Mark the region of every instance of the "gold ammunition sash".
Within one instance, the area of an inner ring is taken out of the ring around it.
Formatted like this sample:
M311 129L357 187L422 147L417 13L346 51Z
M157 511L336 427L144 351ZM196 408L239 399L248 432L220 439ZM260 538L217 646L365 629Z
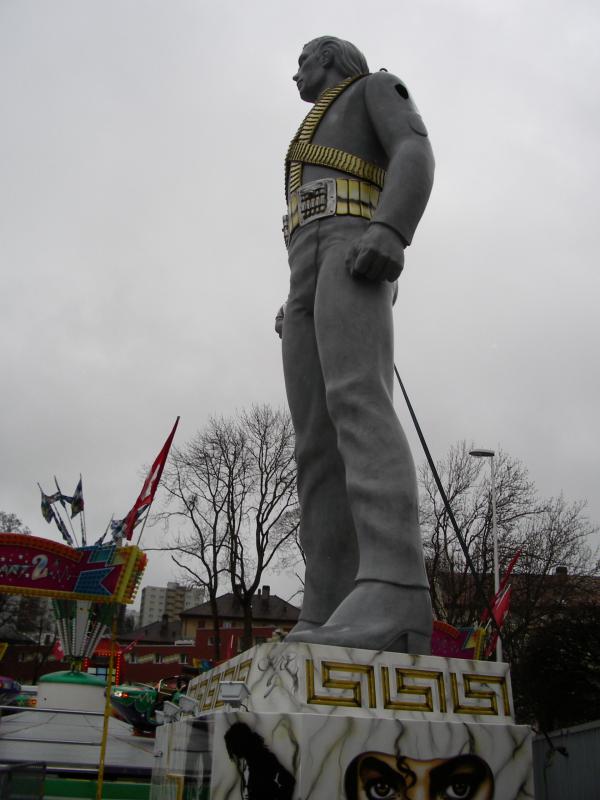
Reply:
M367 180L382 189L386 171L380 167L357 156L332 147L312 144L312 139L326 112L336 99L351 85L366 75L357 75L346 79L341 83L323 92L301 124L288 149L285 164L285 182L286 200L289 192L297 191L302 184L303 166L306 163L325 166L347 173L363 180Z

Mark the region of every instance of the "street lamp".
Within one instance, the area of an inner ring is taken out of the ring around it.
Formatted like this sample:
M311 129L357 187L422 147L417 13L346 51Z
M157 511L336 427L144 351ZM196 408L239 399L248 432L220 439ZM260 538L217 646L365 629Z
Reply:
M494 582L495 595L497 595L499 590L499 565L496 508L495 466L494 458L495 454L494 450L484 449L472 449L469 454L474 457L481 458L489 458L491 469L491 488L492 510L492 526L493 548ZM499 634L496 643L496 661L502 661L502 646Z

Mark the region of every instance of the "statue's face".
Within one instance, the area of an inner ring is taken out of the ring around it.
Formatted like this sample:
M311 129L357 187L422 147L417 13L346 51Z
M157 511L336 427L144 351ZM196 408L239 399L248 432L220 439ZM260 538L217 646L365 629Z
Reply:
M292 78L296 83L301 98L308 102L315 102L319 96L328 86L328 72L321 62L319 48L308 45L303 50L298 60L298 70Z

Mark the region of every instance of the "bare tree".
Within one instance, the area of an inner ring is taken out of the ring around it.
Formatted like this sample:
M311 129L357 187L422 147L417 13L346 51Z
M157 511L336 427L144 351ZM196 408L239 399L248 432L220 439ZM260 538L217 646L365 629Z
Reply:
M22 522L15 514L7 512L0 511L0 532L5 533L14 533L31 534L30 529L25 525Z
M232 457L224 444L233 428L231 423L221 419L211 418L205 429L197 433L194 438L181 448L172 448L161 482L166 494L166 502L163 511L155 515L155 519L162 520L167 530L174 524L178 528L171 543L159 549L171 551L171 558L185 575L189 584L204 589L211 607L215 637L215 657L220 660L220 625L217 604L222 575L227 572L228 559L226 553L228 535L227 512L230 485L236 485L236 470L231 468Z
M289 414L264 405L254 406L241 414L233 441L229 442L232 452L237 454L240 462L239 481L230 485L230 493L228 528L229 572L233 592L243 608L244 632L242 646L246 648L252 645L252 601L266 571L295 539L300 517L294 513L298 506L296 487L296 467L294 455L295 442L293 428Z
M584 502L568 503L563 497L540 499L524 465L501 451L496 457L496 496L500 570L502 575L513 556L521 549L521 556L516 567L511 612L503 637L508 656L514 655L522 645L532 627L548 614L550 609L571 600L575 591L586 591L588 577L598 573L598 555L590 550L589 541L595 530L584 514ZM478 596L462 550L428 467L420 469L421 501L421 524L435 616L456 626L473 624L479 617L487 599L493 595L493 553L490 473L483 461L469 456L469 447L463 442L452 447L448 455L437 467L455 517L484 590L485 597ZM570 581L556 580L556 567L566 569Z
M158 516L170 525L176 523L180 525L172 543L162 548L171 551L173 560L188 577L191 583L206 590L212 611L218 659L220 655L220 635L217 602L225 578L242 607L244 619L243 647L250 647L252 640L252 601L266 570L273 567L293 541L298 527L296 482L293 429L288 414L265 405L252 407L233 418L211 418L206 427L181 449L174 450L163 475L163 485L167 495L166 507Z
M0 511L0 533L19 533L29 535L32 531L13 513ZM14 622L15 610L21 601L12 594L0 593L0 628L8 623Z

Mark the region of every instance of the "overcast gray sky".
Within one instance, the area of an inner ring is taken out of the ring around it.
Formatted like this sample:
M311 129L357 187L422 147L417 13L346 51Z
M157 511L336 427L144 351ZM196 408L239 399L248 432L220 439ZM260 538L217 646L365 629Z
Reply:
M364 51L372 71L385 67L408 83L429 129L438 165L433 195L408 255L396 309L396 361L435 459L461 438L520 457L542 494L588 499L590 519L599 522L599 285L600 5L582 0L428 0L218 3L189 0L0 0L0 248L2 271L0 298L1 415L0 509L16 513L38 535L58 537L40 516L37 480L50 492L54 473L69 493L83 472L89 537L100 535L112 513L125 515L140 490L140 466L151 463L179 413L182 418L176 442L182 444L214 414L227 414L256 402L285 403L279 341L273 332L273 315L287 293L288 268L281 233L283 158L288 143L306 110L291 79L303 43L326 33L351 40ZM174 577L167 559L152 553L145 583L160 584ZM398 391L397 406L418 463L424 459ZM288 585L277 578L271 581L284 596ZM158 532L146 529L145 542L152 545Z

